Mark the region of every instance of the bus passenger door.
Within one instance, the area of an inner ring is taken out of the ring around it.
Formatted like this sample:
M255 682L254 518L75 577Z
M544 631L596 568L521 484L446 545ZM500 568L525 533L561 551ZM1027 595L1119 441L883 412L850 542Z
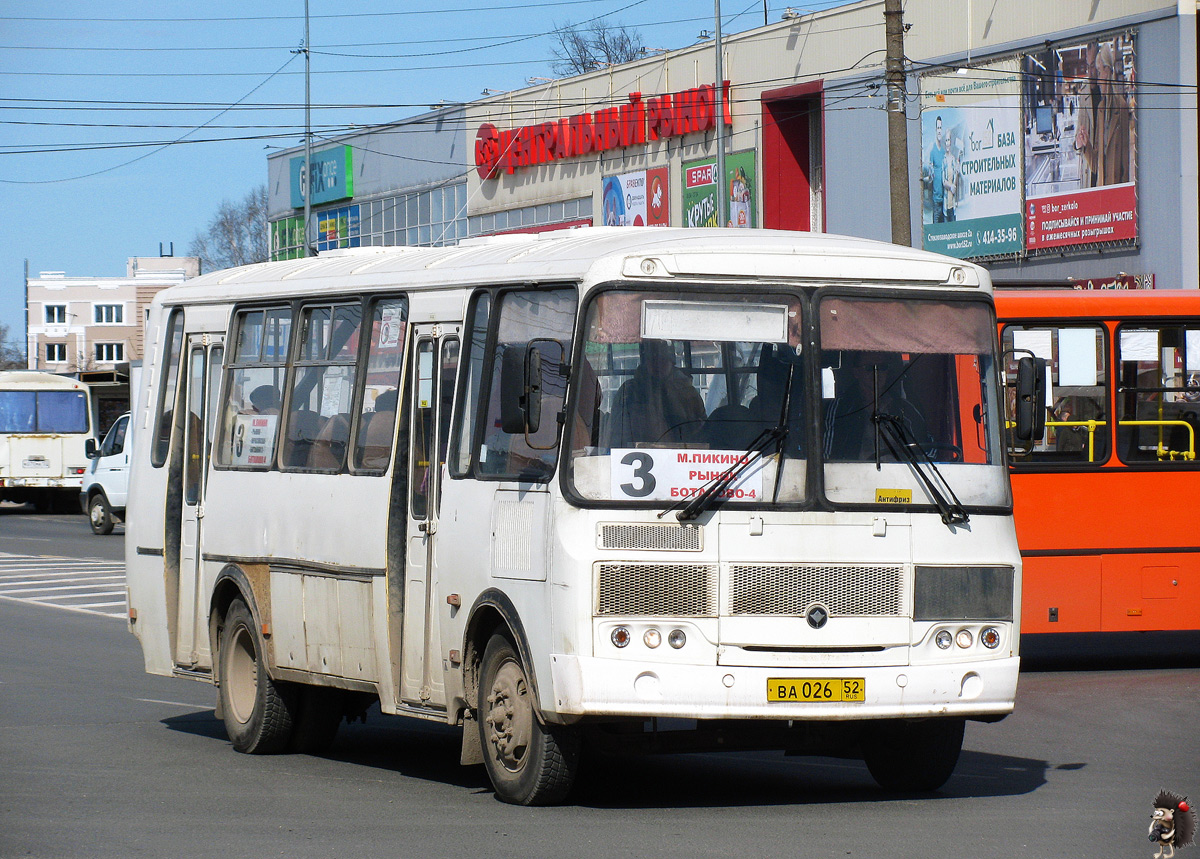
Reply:
M439 661L439 606L435 605L438 515L455 377L459 354L458 333L447 333L441 325L418 325L414 327L414 349L408 377L409 461L409 487L403 633L401 656L401 699L416 706L445 706L443 667Z
M177 638L175 645L175 663L183 667L192 667L203 661L202 656L211 657L207 635L206 591L200 584L202 569L202 526L204 515L204 494L223 353L222 338L211 335L189 335L185 383L185 423L182 429L183 455Z

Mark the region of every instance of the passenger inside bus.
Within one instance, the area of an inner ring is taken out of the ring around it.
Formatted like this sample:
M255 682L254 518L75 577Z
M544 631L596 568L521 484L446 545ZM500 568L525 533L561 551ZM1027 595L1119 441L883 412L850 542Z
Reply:
M685 444L699 441L706 414L700 393L696 390L689 375L676 366L674 348L670 342L659 340L646 340L641 343L641 361L633 376L620 387L614 400L610 424L610 446L614 448L628 447L638 444Z
M280 398L278 390L272 385L266 384L257 387L248 394L253 413L260 414L271 414L276 415L280 413Z
M358 466L365 469L386 469L391 449L396 414L397 394L396 389L389 389L379 394L374 400L374 411L361 416L365 423L365 429L360 429L360 449Z

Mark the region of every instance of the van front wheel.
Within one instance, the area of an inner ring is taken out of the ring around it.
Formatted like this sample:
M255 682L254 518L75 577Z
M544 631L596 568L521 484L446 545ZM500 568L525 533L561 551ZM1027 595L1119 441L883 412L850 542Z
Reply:
M114 517L110 506L103 493L98 493L89 500L88 507L88 513L91 530L97 535L106 535L112 533L114 526Z

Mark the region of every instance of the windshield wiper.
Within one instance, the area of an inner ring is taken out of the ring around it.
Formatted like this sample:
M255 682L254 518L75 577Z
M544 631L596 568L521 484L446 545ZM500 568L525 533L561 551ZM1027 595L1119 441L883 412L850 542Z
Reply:
M942 522L948 526L965 524L970 520L967 512L932 459L924 449L911 438L902 420L897 416L876 412L871 416L876 430L876 444L881 435L896 459L907 461L919 478L927 493L933 500L941 516ZM879 468L879 455L877 450L876 461Z

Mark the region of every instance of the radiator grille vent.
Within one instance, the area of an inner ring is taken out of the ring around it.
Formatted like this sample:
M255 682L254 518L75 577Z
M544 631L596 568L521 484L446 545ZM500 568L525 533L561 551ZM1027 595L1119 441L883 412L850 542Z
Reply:
M596 614L601 615L710 616L717 614L718 568L714 565L684 564L646 564L604 563L598 565L598 579L596 591Z
M600 549L647 550L700 551L702 547L701 540L702 529L694 526L684 526L676 524L601 524L600 529Z
M729 579L728 612L733 615L801 615L813 602L825 605L834 616L904 616L904 576L902 566L738 565L731 565Z

